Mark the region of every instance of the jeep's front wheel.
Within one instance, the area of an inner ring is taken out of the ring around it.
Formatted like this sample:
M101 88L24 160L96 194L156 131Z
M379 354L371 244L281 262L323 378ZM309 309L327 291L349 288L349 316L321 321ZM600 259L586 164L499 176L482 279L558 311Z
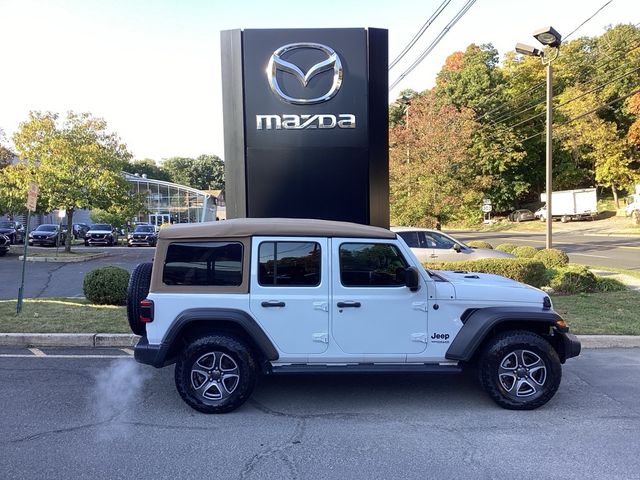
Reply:
M194 409L203 413L212 414L231 412L242 405L249 397L254 387L257 373L256 363L249 349L241 342L235 338L223 335L213 335L198 339L187 347L182 354L176 364L175 371L175 381L177 390L184 401Z
M487 343L480 358L479 371L481 385L494 401L503 408L515 410L532 410L546 404L555 394L560 384L562 373L560 360L554 348L542 337L532 332L522 331L510 331L498 335Z

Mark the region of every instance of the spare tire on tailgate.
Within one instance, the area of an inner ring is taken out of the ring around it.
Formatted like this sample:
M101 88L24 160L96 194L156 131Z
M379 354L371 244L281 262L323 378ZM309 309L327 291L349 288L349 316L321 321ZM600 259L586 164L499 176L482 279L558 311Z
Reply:
M145 299L149 292L152 268L153 263L140 263L131 274L127 290L127 314L130 327L133 333L142 336L146 334L146 324L140 321L140 301Z

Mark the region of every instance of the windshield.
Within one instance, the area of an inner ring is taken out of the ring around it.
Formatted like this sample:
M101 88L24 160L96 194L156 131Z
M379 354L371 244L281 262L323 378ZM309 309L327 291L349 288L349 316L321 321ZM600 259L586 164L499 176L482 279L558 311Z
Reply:
M109 224L95 224L91 226L91 230L101 230L105 231L106 230L110 231L112 230L112 226Z
M137 226L134 231L135 232L139 233L140 232L151 232L151 233L155 231L155 228L156 227L144 225L146 226Z
M15 222L5 221L1 222L0 223L0 228L15 228Z
M48 225L44 224L46 225L41 225L36 228L37 231L45 231L52 232L57 230L57 226L55 225Z

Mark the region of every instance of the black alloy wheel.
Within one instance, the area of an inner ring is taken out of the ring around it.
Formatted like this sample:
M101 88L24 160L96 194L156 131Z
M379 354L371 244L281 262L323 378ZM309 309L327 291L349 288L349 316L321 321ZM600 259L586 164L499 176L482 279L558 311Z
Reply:
M228 413L240 407L250 396L255 384L257 373L256 363L249 348L241 341L231 336L223 335L212 335L198 339L186 347L177 361L175 369L175 382L177 390L184 401L194 409L200 412L210 414Z
M527 331L510 331L499 334L487 342L480 357L479 366L480 381L483 388L497 404L507 409L518 410L532 410L546 404L555 394L560 384L562 373L560 360L554 348L540 335Z

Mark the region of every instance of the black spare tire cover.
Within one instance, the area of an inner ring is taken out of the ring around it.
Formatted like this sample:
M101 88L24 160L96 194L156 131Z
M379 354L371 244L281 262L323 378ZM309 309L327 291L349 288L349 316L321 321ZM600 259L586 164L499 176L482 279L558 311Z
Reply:
M133 333L143 336L146 334L146 324L140 321L140 301L145 299L149 292L152 268L153 263L142 263L135 267L130 277L127 292L127 314L130 327Z

